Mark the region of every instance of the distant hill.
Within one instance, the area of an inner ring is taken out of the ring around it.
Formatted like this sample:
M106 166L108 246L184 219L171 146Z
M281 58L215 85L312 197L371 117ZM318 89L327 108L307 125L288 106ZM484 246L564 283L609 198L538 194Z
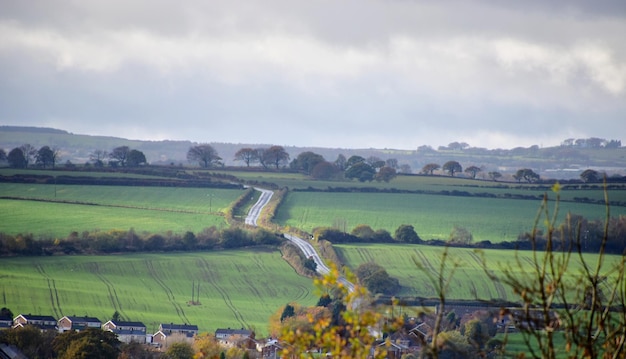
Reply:
M419 173L424 165L432 162L441 165L450 160L458 161L464 168L474 165L483 169L477 177L488 178L488 172L495 171L501 172L507 178L521 168L531 168L543 178L570 179L578 178L581 172L590 168L612 175L626 175L626 147L585 147L583 141L566 141L567 145L543 148L536 146L525 148L520 147L511 149L489 149L465 146L451 148L443 147L436 149L426 146L417 147L413 150L380 149L368 148L357 149L285 146L292 160L303 151L311 151L319 154L332 163L340 153L347 158L355 154L366 158L373 156L383 159L396 158L399 165L408 164L414 173ZM88 162L90 153L96 150L110 150L119 146L126 146L143 151L150 164L187 164L186 155L189 148L197 143L190 141L151 141L131 140L119 137L97 136L74 134L60 129L36 127L14 126L0 126L0 147L8 153L11 149L28 143L38 148L46 145L60 150L61 163L68 161L77 164ZM228 166L243 166L234 160L234 154L243 147L257 148L270 146L272 144L211 143Z

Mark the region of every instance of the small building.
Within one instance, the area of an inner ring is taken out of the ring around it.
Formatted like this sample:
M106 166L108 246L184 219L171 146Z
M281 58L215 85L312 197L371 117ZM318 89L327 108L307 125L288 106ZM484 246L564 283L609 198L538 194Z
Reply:
M99 319L94 317L90 317L64 316L63 318L59 319L57 323L58 331L61 333L72 330L79 331L91 328L95 329L99 329L102 327L102 323Z
M146 344L146 326L141 322L133 322L115 321L111 320L102 325L102 329L106 331L110 331L116 334L118 338L121 342L127 343L136 342L134 343Z
M254 335L252 331L244 329L229 329L217 329L215 333L215 337L218 342L222 345L226 347L237 347L249 349L252 348L253 350L256 346L254 343Z
M13 328L18 328L23 327L27 325L32 325L37 327L42 330L56 330L57 321L54 317L50 316L42 315L20 314L13 319Z
M177 342L192 342L195 335L199 334L197 325L181 324L160 324L159 329L152 337L152 344L161 347L166 347L170 344Z

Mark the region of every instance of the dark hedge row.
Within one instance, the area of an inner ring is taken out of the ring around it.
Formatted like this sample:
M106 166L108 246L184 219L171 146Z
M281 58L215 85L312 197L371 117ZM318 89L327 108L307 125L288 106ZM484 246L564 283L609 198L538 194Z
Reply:
M45 238L36 238L31 234L25 234L11 235L0 233L0 256L41 256L79 254L102 254L136 252L202 251L238 248L261 245L278 245L285 239L280 235L261 228L249 229L244 229L237 227L218 229L214 226L205 229L197 234L189 231L183 234L166 233L162 234L154 234L148 233L138 234L133 230L124 231L116 230L99 232L73 232L66 238L59 239Z

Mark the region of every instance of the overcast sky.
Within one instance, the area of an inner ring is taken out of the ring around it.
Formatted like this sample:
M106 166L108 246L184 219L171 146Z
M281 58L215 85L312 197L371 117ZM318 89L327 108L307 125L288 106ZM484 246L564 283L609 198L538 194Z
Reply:
M161 139L329 147L414 149L421 145L437 146L460 140L474 147L503 148L556 145L566 138L599 137L626 141L626 1L507 1L313 0L290 0L164 1L160 0L28 1L0 0L0 124L53 127L80 134L109 135L135 139Z

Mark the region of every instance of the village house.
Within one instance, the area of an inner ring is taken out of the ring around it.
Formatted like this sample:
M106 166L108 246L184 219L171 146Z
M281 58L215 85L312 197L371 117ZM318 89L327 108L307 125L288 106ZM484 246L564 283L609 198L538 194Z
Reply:
M254 349L256 346L254 342L254 335L252 331L244 329L229 329L217 329L215 333L215 337L222 346L229 347L237 347L249 349Z
M129 343L133 342L142 344L146 344L146 327L143 323L139 322L131 322L115 321L111 320L102 325L102 329L108 331L115 333L120 341L124 343Z
M3 329L10 329L13 325L13 318L12 318L9 316L0 316L0 330Z
M165 324L161 323L159 329L152 337L152 344L156 345L160 347L165 347L176 342L187 342L192 343L194 336L198 334L198 329L197 325L181 324Z
M102 323L98 318L92 317L65 316L57 321L57 325L59 333L73 330L75 331L79 331L91 328L94 329L101 329Z
M54 317L50 316L42 315L20 314L13 319L13 328L19 328L23 327L27 325L32 325L42 330L56 330L57 321Z

